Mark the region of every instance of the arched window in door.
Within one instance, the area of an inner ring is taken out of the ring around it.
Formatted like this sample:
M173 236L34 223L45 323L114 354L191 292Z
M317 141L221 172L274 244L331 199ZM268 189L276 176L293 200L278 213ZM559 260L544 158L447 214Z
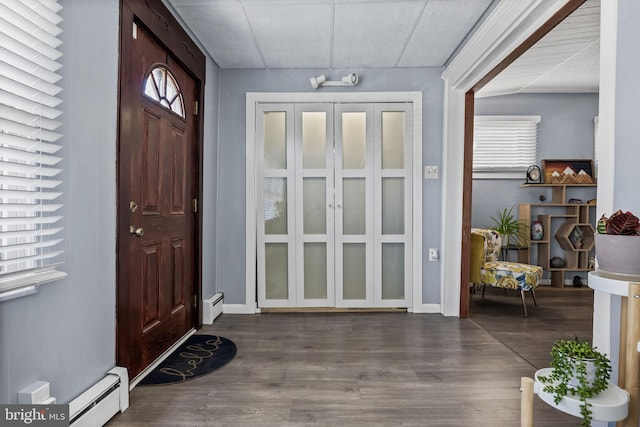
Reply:
M157 102L165 108L185 119L185 114L183 97L176 80L168 69L159 65L152 70L145 80L144 91L145 96Z

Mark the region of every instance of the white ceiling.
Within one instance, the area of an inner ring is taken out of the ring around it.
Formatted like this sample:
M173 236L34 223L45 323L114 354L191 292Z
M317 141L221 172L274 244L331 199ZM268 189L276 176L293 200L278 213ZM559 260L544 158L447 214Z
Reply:
M517 93L599 92L599 76L600 0L587 0L584 4L532 47L477 93L478 97Z
M493 0L165 0L192 32L212 58L222 69L316 68L341 69L404 67L442 67L492 6ZM513 93L549 92L597 92L599 75L599 26L600 0L588 0L585 4L481 90L478 96L489 96Z
M222 69L255 68L336 68L442 67L491 4L491 0L166 0L190 29Z

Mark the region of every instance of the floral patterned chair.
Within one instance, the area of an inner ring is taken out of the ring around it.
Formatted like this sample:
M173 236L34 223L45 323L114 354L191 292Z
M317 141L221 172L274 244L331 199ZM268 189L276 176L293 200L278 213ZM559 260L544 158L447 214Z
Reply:
M537 303L535 296L535 289L539 284L542 278L543 272L542 267L538 266L520 263L501 261L499 259L501 248L502 237L499 232L490 229L472 228L472 235L481 235L484 240L484 254L474 254L472 248L472 257L480 258L484 260L483 266L481 262L479 275L480 279L479 283L474 283L474 285L482 285L482 296L484 299L484 291L487 284L498 288L520 290L524 313L524 317L528 317L527 309L525 299L525 292L531 292L535 307ZM472 272L471 277L479 277Z

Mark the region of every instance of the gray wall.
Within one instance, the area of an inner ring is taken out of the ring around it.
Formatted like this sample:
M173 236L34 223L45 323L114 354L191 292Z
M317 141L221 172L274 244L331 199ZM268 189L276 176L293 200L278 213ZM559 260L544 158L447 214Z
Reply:
M379 91L423 91L423 163L441 166L442 148L442 128L443 86L440 68L407 68L403 69L331 70L221 70L219 150L220 163L218 173L218 266L217 277L218 289L225 292L225 303L245 304L245 155L245 92L312 92L309 77L325 74L331 80L350 72L357 72L361 78L358 86L345 90L370 92ZM424 232L423 237L423 247L439 247L441 222L440 214L441 186L440 180L423 181L424 208L423 213ZM439 263L423 262L423 303L440 303ZM332 88L322 88L324 93ZM346 89L333 88L338 91Z
M638 118L638 101L640 97L640 87L637 83L637 72L640 67L640 55L638 54L637 43L640 38L640 28L637 21L640 16L640 2L633 0L619 0L617 4L617 40L615 94L615 144L612 148L609 141L603 141L603 150L612 150L614 157L613 192L613 210L622 209L640 216L640 198L638 194L638 159L640 155L640 145L637 138L640 133L640 122ZM602 310L596 310L596 315L605 316L609 313L610 331L611 358L614 371L613 378L618 374L619 341L624 339L620 334L621 297L612 296L610 305L603 293L596 293L595 305ZM609 427L615 427L616 423L610 422ZM594 325L594 329L597 333L598 325Z
M115 315L116 145L118 34L119 7L117 1L62 0L64 54L62 58L63 88L63 164L66 261L63 270L69 274L66 279L43 285L35 295L0 303L0 403L16 403L18 390L38 380L50 381L52 394L61 403L67 402L104 375L115 365Z
M206 72L204 117L203 152L203 193L201 199L202 213L203 217L202 236L202 298L208 298L217 292L215 280L216 275L217 221L217 184L218 162L218 126L220 73L216 64L207 57Z
M38 380L50 382L52 395L61 403L66 403L90 387L115 365L116 341L116 172L118 66L119 44L119 1L61 0L63 21L63 81L62 128L65 232L65 264L62 269L69 274L66 279L43 285L35 295L0 303L0 403L16 403L19 390ZM215 293L217 134L219 71L212 61L208 59L205 95L205 121L203 151L204 172L203 217L203 295L207 297Z
M640 97L640 87L637 82L637 72L640 68L640 59L637 43L640 38L640 29L637 24L640 16L640 2L629 0L620 0L618 6L618 35L615 108L616 115L615 132L615 176L614 209L621 209L633 212L636 216L640 215L640 198L638 194L638 160L640 156L640 145L638 141L640 133L640 121L638 117L638 101Z
M598 94L520 94L476 99L475 108L475 115L541 115L541 121L538 125L538 154L537 165L544 159L594 159L594 117L598 115ZM491 216L495 216L498 210L513 207L513 212L517 215L518 203L539 203L539 195L544 195L547 201L551 201L551 191L547 189L531 189L519 187L526 181L524 172L519 179L473 179L473 203L472 224L477 227L492 225ZM571 192L570 196L587 200L595 198L595 190L579 189Z

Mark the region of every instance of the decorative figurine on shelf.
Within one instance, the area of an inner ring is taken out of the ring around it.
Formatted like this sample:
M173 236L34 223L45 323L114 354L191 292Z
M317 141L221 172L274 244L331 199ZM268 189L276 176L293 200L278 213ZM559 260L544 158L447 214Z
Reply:
M544 231L543 226L541 221L536 220L532 222L531 229L531 239L535 241L539 241L543 239L544 235Z
M595 257L589 257L588 269L590 270L594 270L595 268Z
M574 287L579 288L583 286L582 280L580 276L579 275L575 275L572 282L573 286Z
M573 245L578 250L582 248L582 241L584 236L584 232L579 228L581 227L575 227L572 233Z

